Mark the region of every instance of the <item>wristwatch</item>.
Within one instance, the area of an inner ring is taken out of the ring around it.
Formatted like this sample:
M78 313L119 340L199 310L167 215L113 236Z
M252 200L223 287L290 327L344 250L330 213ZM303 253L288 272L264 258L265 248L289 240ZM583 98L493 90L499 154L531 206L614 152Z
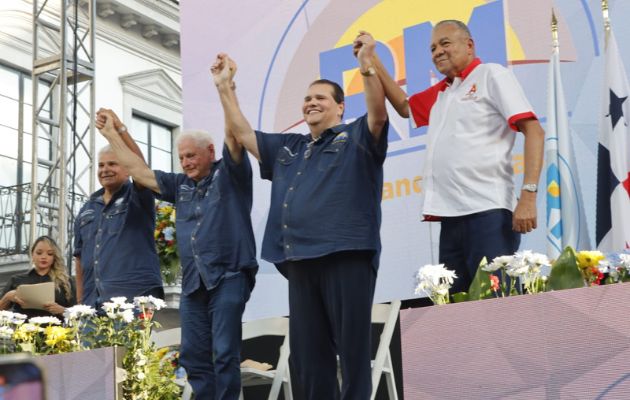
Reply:
M127 132L127 129L125 125L120 125L122 126L117 129L117 130L119 134L123 134L123 133Z
M374 67L372 66L370 66L365 69L361 68L360 69L361 76L362 75L367 77L376 75L376 71Z
M522 190L525 191L535 193L537 192L537 184L531 183L527 184L523 184L522 186Z

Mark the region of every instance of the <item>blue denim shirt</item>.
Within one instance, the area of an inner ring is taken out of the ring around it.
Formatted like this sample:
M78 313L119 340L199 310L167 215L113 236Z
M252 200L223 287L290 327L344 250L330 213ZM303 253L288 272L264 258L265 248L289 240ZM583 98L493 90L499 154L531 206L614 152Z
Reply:
M252 279L257 267L255 252L255 242L250 217L253 193L251 164L245 151L242 161L238 165L233 161L226 146L224 146L222 159L214 163L209 175L197 182L180 173L155 172L162 199L175 204L178 248L183 269L182 294L187 296L198 289L202 283L209 290L215 287L224 278L246 269Z
M256 135L261 162L261 177L272 181L271 203L262 248L262 258L278 265L285 261L320 257L336 252L350 250L375 250L373 265L378 269L378 256L380 252L380 233L383 168L387 147L387 123L383 128L379 143L375 143L370 133L366 115L351 123L338 125L323 132L318 141L312 142L310 135L292 134L268 134L257 131Z
M155 222L155 197L149 189L137 189L129 180L114 194L107 205L103 201L104 188L95 192L81 209L74 225L74 255L80 258L83 275L83 297L81 303L94 306L110 299L115 296L124 296L130 299L154 288L162 286L162 282L154 238Z

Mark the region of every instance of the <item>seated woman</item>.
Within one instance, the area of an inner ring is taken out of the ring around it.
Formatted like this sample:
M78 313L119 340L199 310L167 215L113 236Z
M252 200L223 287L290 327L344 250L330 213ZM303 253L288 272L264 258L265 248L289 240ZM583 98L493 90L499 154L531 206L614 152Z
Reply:
M65 308L76 304L76 291L74 282L67 273L61 251L53 239L47 236L42 236L36 239L31 249L31 257L33 268L27 272L12 276L3 291L0 300L0 310L10 309L15 312L23 313L30 318L36 316L56 316L63 320L63 315ZM35 284L53 281L55 288L55 301L44 305L45 310L23 308L24 303L16 294L17 287L26 284Z

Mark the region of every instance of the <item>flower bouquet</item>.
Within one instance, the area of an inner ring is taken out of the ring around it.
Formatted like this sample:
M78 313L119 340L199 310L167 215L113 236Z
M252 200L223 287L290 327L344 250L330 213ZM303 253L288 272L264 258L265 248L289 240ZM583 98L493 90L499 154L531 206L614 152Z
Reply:
M130 303L123 297L115 297L105 303L99 313L90 306L78 305L66 309L63 322L55 317L34 317L26 321L26 316L8 311L0 311L0 339L2 343L0 349L3 353L28 352L34 355L50 355L115 346L120 346L126 349L122 362L126 375L122 385L124 399L169 400L178 399L181 395L180 387L174 382L174 367L172 363L163 361L164 351L156 349L150 338L151 331L160 325L153 319L154 312L166 306L164 302L151 296L134 297L134 302Z
M434 304L445 304L449 303L449 289L451 288L453 281L457 277L454 271L449 270L445 268L444 264L439 264L437 265L426 265L420 268L416 275L416 284L415 293L417 294L426 293Z
M176 216L176 212L174 208L170 203L162 202L156 202L156 226L154 234L158 256L160 261L160 265L163 281L167 284L171 285L177 283L180 273L181 266L177 249L177 243L175 226Z

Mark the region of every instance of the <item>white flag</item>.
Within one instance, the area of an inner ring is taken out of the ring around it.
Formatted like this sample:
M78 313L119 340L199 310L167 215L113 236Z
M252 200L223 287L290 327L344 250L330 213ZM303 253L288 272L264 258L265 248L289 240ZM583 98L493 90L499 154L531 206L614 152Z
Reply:
M551 258L557 258L566 246L571 246L575 249L582 250L589 250L591 246L587 228L583 202L571 138L560 70L559 52L557 47L554 47L549 66L546 136L545 146L546 150L547 188L547 255Z
M620 57L616 41L611 28L609 34L605 54L605 74L602 117L599 134L596 236L597 245L598 249L605 252L618 251L630 248L630 106L628 79Z

